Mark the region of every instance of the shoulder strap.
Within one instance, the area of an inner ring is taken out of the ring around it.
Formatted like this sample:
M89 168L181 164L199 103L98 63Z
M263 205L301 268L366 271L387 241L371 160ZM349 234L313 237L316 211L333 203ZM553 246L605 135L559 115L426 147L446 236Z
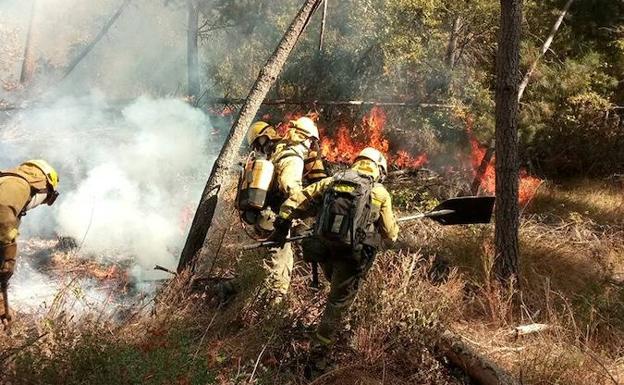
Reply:
M30 189L30 196L24 207L18 215L18 218L21 218L26 215L26 208L29 204L33 197L38 193L43 192L47 192L47 190L39 190L34 188L30 183L26 177L17 173L5 171L0 171L0 177L15 177L24 180L28 185Z
M27 178L20 174L7 171L4 171L0 170L0 177L16 177L28 182Z
M35 189L30 183L28 179L24 176L18 173L11 172L7 171L1 171L0 169L0 177L16 177L25 181L29 186L31 190L31 195L33 195L37 193L40 193L47 192L47 189L43 189L39 190L40 189Z

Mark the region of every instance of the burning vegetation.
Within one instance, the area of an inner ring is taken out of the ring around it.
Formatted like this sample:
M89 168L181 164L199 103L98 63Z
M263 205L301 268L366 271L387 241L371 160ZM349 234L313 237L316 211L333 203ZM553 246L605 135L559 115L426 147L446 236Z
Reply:
M488 193L494 195L496 188L495 156L493 150L480 143L468 125L467 133L470 141L470 161L475 179L475 183L479 183L481 188ZM518 197L519 203L524 204L531 200L542 182L539 178L529 175L526 169L521 169L519 176L519 195ZM490 153L487 151L493 151Z
M258 72L267 77L265 95L249 99L270 101L256 118L292 120L323 99L328 107L311 116L320 123L322 156L338 168L350 163L364 147L374 147L386 154L391 172L386 182L398 213L426 212L451 196L495 193L495 156L471 125L458 124L457 110L483 117L476 130L493 130L493 47L497 47L499 1L483 0L469 2L388 0L354 10L352 2L325 2L320 39L301 39L284 72L260 69L261 59L274 50L285 25L304 1L284 1L279 7L268 1L178 0L157 1L9 0L0 3L0 159L4 168L36 155L59 165L62 195L52 211L31 214L23 220L18 267L8 291L17 316L11 330L0 334L0 384L29 384L301 384L311 347L308 330L319 319L330 284L321 278L321 288L310 288L312 268L299 257L294 264L291 291L279 306L269 308L260 298L264 251L240 251L249 240L228 208L212 206L215 226L199 237L198 272L151 276L157 264L174 269L191 225L208 217L195 203L201 195L211 203L230 204L234 155L213 174L221 178L201 194L212 165L237 117L238 107L220 96L245 95ZM403 224L395 249L381 251L359 293L343 333L329 358L330 369L309 385L399 384L466 385L468 375L441 355L440 342L451 330L464 345L525 384L611 385L624 382L624 219L622 115L622 68L621 57L624 6L609 4L602 8L569 2L560 17L570 30L555 40L566 58L552 61L547 50L523 100L521 128L530 133L519 179L520 216L518 286L503 287L493 268L501 255L495 247L494 226L441 227L432 222ZM559 2L526 1L523 50L536 53ZM239 294L226 305L216 305L215 282L227 282L235 273L242 281ZM298 37L316 30L316 17L301 17L299 36L281 42L296 42ZM367 94L369 101L335 100Z
M334 129L331 135L327 129L321 135L321 141L320 145L323 156L330 162L343 163L351 163L359 152L366 147L373 147L386 154L389 165L399 168L404 168L417 169L423 166L428 162L428 158L427 154L422 154L414 156L403 150L392 151L390 142L386 135L385 128L387 120L387 116L384 110L380 107L375 106L371 109L369 113L365 115L359 123L354 123L350 124L342 122Z

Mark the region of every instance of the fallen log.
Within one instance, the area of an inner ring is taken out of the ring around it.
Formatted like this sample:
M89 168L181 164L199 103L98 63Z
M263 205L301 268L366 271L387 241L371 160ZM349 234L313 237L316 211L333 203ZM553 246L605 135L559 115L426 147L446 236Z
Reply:
M376 101L354 100L321 100L305 99L301 100L293 99L271 99L262 101L261 105L299 105L354 106L375 106L398 107L440 108L441 109L452 109L456 107L456 105L435 103L425 103L410 101ZM246 99L236 98L210 98L207 100L207 104L223 104L232 105L243 104Z
M452 363L464 371L472 380L481 385L520 385L520 382L492 361L476 352L462 337L448 330L442 330L438 335L437 339L434 343L435 348Z

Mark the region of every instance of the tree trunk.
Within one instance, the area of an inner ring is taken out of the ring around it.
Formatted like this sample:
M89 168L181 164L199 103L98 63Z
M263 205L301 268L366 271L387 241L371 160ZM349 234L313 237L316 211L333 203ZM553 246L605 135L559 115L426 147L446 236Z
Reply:
M188 86L187 95L196 102L199 97L200 91L200 81L198 49L199 16L199 8L194 0L187 0L188 19L187 40L187 64Z
M75 68L92 50L98 43L107 33L121 15L126 7L129 5L132 0L124 0L120 6L107 22L96 36L81 52L67 67L63 76L63 79L67 77Z
M551 30L547 38L543 44L539 54L535 59L531 65L529 69L525 75L519 87L518 98L518 102L521 98L529 82L531 76L535 70L539 61L543 55L547 52L553 40L556 33L561 25L563 21L565 16L574 0L568 0L563 9L559 17L556 21Z
M319 40L319 52L322 52L324 41L324 40L326 21L328 2L330 0L322 0L323 2L323 7L321 23L320 29Z
M455 66L457 57L457 45L459 37L459 33L461 29L462 25L462 20L461 16L457 15L454 19L447 49L446 59L446 63L450 70L453 70Z
M518 277L519 251L519 242L518 238L519 220L518 192L519 188L518 125L518 100L520 45L522 10L522 0L501 0L501 25L498 42L497 67L496 102L495 112L496 122L496 147L497 151L496 168L496 193L497 199L495 211L495 234L496 254L494 270L497 277L502 283L513 277Z
M37 0L33 0L31 9L31 13L25 46L24 55L21 71L20 78L20 83L24 84L30 81L34 73L36 60L35 55L35 41L36 41L34 28L37 3Z
M204 254L202 248L211 225L214 214L217 207L219 190L225 183L229 176L229 170L238 154L246 131L254 118L262 102L281 71L289 55L321 0L306 0L304 4L287 30L284 36L267 62L260 72L258 77L240 111L237 119L233 125L222 149L214 164L197 209L178 266L178 272L189 266L194 267L199 257Z

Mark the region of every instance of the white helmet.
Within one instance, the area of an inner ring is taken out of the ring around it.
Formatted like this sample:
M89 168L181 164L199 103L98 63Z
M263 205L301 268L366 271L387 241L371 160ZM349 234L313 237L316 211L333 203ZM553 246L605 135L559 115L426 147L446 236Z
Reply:
M312 119L304 116L299 118L295 120L290 121L291 127L294 127L298 131L305 135L308 138L312 137L319 141L319 133L318 129L316 125Z
M383 174L387 174L387 161L383 154L378 150L374 148L370 147L366 147L359 153L356 159L365 158L370 160L374 162L381 170Z

